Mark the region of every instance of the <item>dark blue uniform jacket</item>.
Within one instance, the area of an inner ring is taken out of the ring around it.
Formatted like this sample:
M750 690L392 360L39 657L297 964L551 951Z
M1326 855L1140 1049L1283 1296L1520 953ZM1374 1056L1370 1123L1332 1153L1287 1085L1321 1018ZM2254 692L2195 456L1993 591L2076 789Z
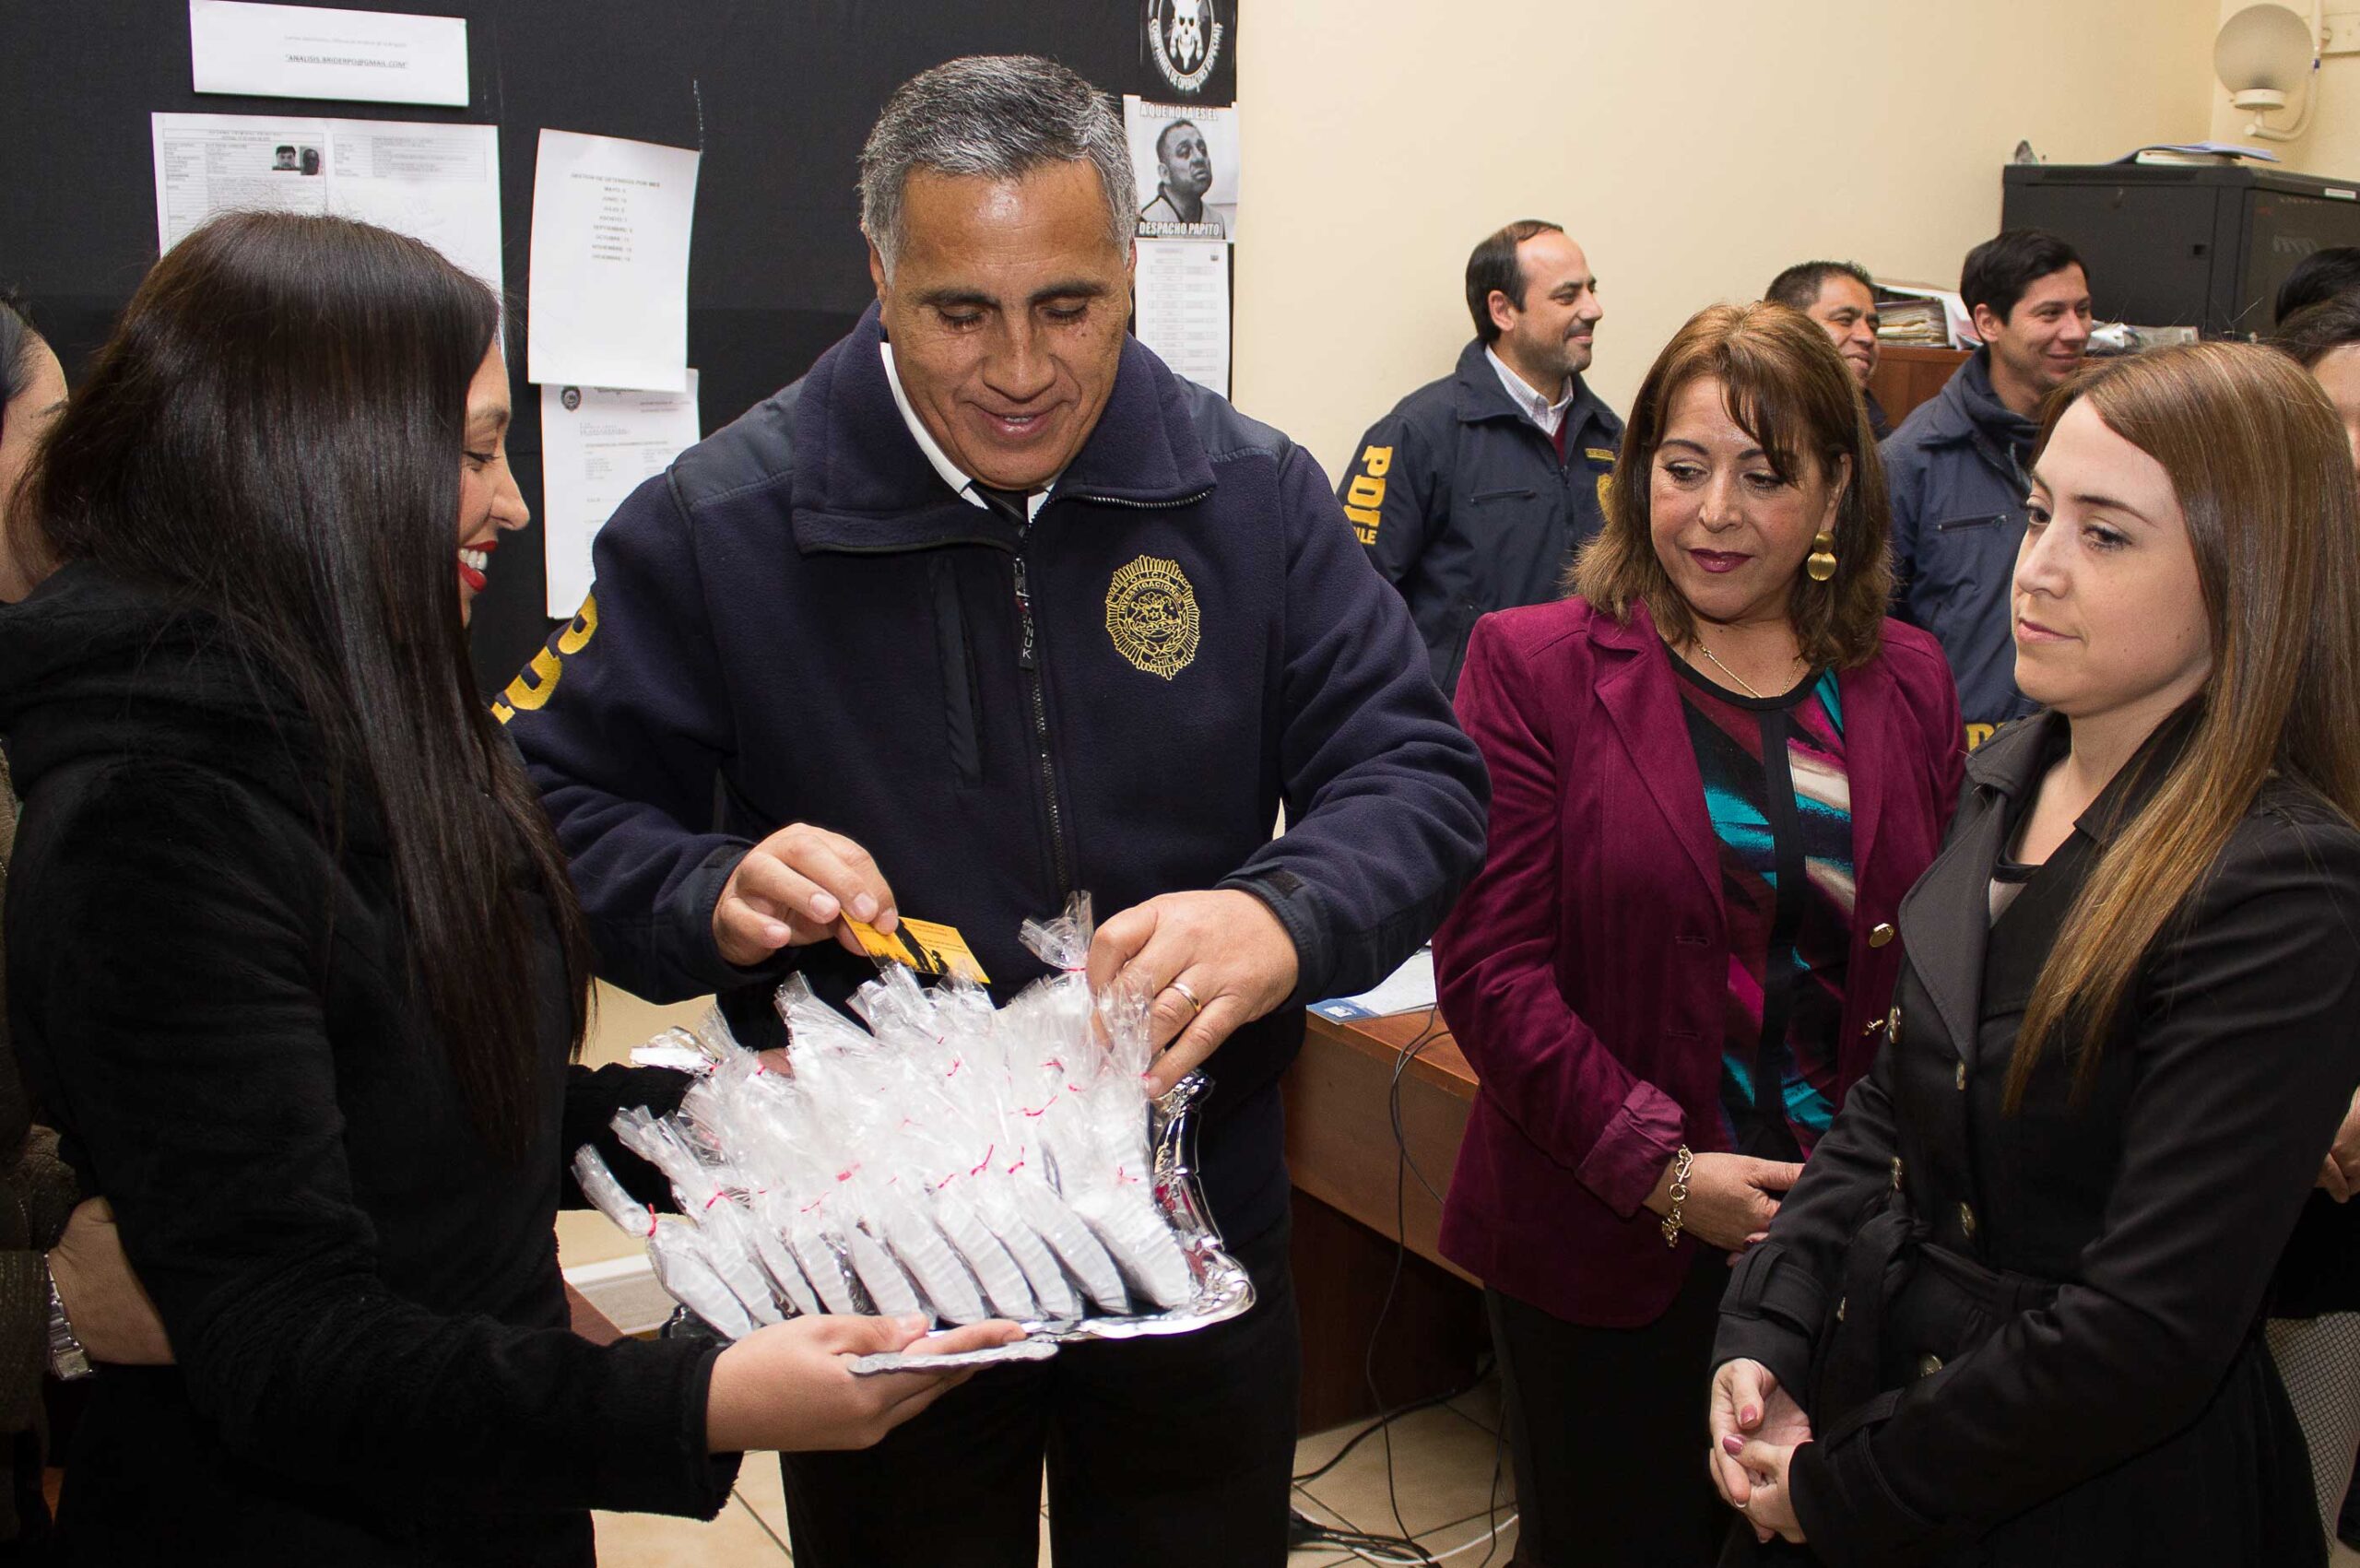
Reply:
M1508 397L1479 339L1464 348L1453 374L1412 392L1363 436L1339 495L1377 568L1406 599L1427 650L1434 680L1446 694L1454 691L1473 622L1483 613L1558 599L1574 553L1602 528L1604 492L1620 448L1623 423L1579 378L1565 415L1566 455L1562 464L1550 438Z
M1301 981L1287 1007L1234 1034L1213 1056L1200 1151L1208 1200L1228 1236L1245 1240L1280 1219L1286 1200L1277 1079L1300 1043L1304 1002L1371 985L1416 949L1481 861L1488 779L1432 680L1401 602L1369 567L1309 454L1128 343L1101 420L1028 527L957 498L923 456L892 402L874 310L806 375L689 453L629 499L597 537L593 598L508 690L503 704L568 854L608 978L652 1000L716 991L747 1044L779 1038L769 995L789 963L838 1000L873 970L831 945L793 951L760 973L731 969L716 952L710 916L729 873L755 840L799 819L845 834L873 853L903 914L957 926L1004 997L1043 972L1018 930L1087 889L1103 918L1159 893L1227 886L1261 898L1295 941Z
M1979 745L1996 726L2034 710L2016 689L2010 609L2012 573L2025 527L2031 452L2037 427L2001 404L1991 388L1987 348L1961 365L1939 394L1912 411L1881 447L1892 501L1892 536L1897 579L1896 616L1932 633L1940 641L1956 680L1969 746Z

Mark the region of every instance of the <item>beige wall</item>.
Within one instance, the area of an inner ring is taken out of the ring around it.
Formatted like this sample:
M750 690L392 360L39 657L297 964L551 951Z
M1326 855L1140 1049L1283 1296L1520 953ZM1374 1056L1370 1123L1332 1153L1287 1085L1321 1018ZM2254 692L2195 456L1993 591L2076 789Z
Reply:
M2277 152L2286 169L2330 177L2360 181L2360 54L2326 57L2314 87L2319 94L2318 105L2302 138L2283 143L2247 136L2246 130L2253 116L2230 105L2227 92L2212 75L2212 53L2208 42L2200 68L2212 108L2211 135L2213 139L2263 147ZM2216 23L2227 20L2255 0L2220 0ZM2272 115L2268 123L2277 126L2291 124L2302 109L2299 98L2293 106L2295 113ZM2288 0L2288 8L2309 19L2308 0ZM2328 9L2349 9L2347 0L2336 0Z
M1446 372L1471 329L1460 297L1466 254L1481 235L1515 217L1554 218L1586 246L1607 304L1592 384L1622 410L1655 352L1690 312L1717 300L1753 298L1781 265L1822 254L1856 258L1882 275L1953 283L1965 251L1997 227L2002 164L2022 136L2053 162L2106 160L2146 142L2206 135L2216 0L1970 0L1962 6L1851 0L1494 0L1469 6L1423 0L1283 0L1254 8L1239 59L1246 167L1237 265L1235 401L1305 442L1333 477L1364 428L1407 390Z

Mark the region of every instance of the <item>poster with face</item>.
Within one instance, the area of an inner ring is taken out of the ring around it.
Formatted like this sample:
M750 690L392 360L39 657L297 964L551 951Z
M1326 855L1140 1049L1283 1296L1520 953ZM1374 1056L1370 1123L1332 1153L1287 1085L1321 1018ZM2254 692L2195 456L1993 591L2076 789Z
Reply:
M1234 241L1236 231L1239 177L1239 139L1235 107L1179 105L1127 96L1125 100L1125 121L1138 193L1138 234L1144 238Z

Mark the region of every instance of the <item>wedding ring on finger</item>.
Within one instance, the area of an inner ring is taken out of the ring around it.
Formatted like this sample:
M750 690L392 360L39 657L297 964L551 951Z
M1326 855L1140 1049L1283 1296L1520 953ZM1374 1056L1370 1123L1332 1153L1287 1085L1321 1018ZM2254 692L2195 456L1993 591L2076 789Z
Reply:
M1203 1003L1191 987L1182 980L1175 978L1168 984L1166 989L1176 992L1189 1004L1192 1019L1203 1010Z

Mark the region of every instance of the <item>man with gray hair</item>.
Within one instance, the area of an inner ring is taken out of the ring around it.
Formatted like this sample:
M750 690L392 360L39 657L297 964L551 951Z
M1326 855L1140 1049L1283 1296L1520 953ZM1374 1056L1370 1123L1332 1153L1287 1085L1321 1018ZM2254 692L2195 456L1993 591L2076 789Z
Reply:
M502 701L558 829L608 977L656 1000L715 992L744 1044L780 1040L770 993L791 972L838 1002L872 972L849 921L891 931L903 911L955 927L1003 997L1044 972L1018 932L1086 890L1103 911L1088 978L1152 996L1156 1093L1193 1069L1207 1075L1197 1162L1210 1216L1255 1282L1257 1303L1240 1318L1172 1338L1067 1347L1050 1362L986 1371L868 1451L785 1461L793 1554L803 1568L1033 1564L1044 1464L1057 1562L1277 1564L1284 1561L1298 1368L1278 1079L1301 1043L1305 1002L1370 986L1413 952L1481 861L1487 778L1430 678L1408 613L1370 567L1309 454L1170 371L1128 333L1132 177L1120 124L1102 94L1044 59L957 59L895 91L861 156L862 212L878 304L803 376L641 488L597 536L594 595Z

